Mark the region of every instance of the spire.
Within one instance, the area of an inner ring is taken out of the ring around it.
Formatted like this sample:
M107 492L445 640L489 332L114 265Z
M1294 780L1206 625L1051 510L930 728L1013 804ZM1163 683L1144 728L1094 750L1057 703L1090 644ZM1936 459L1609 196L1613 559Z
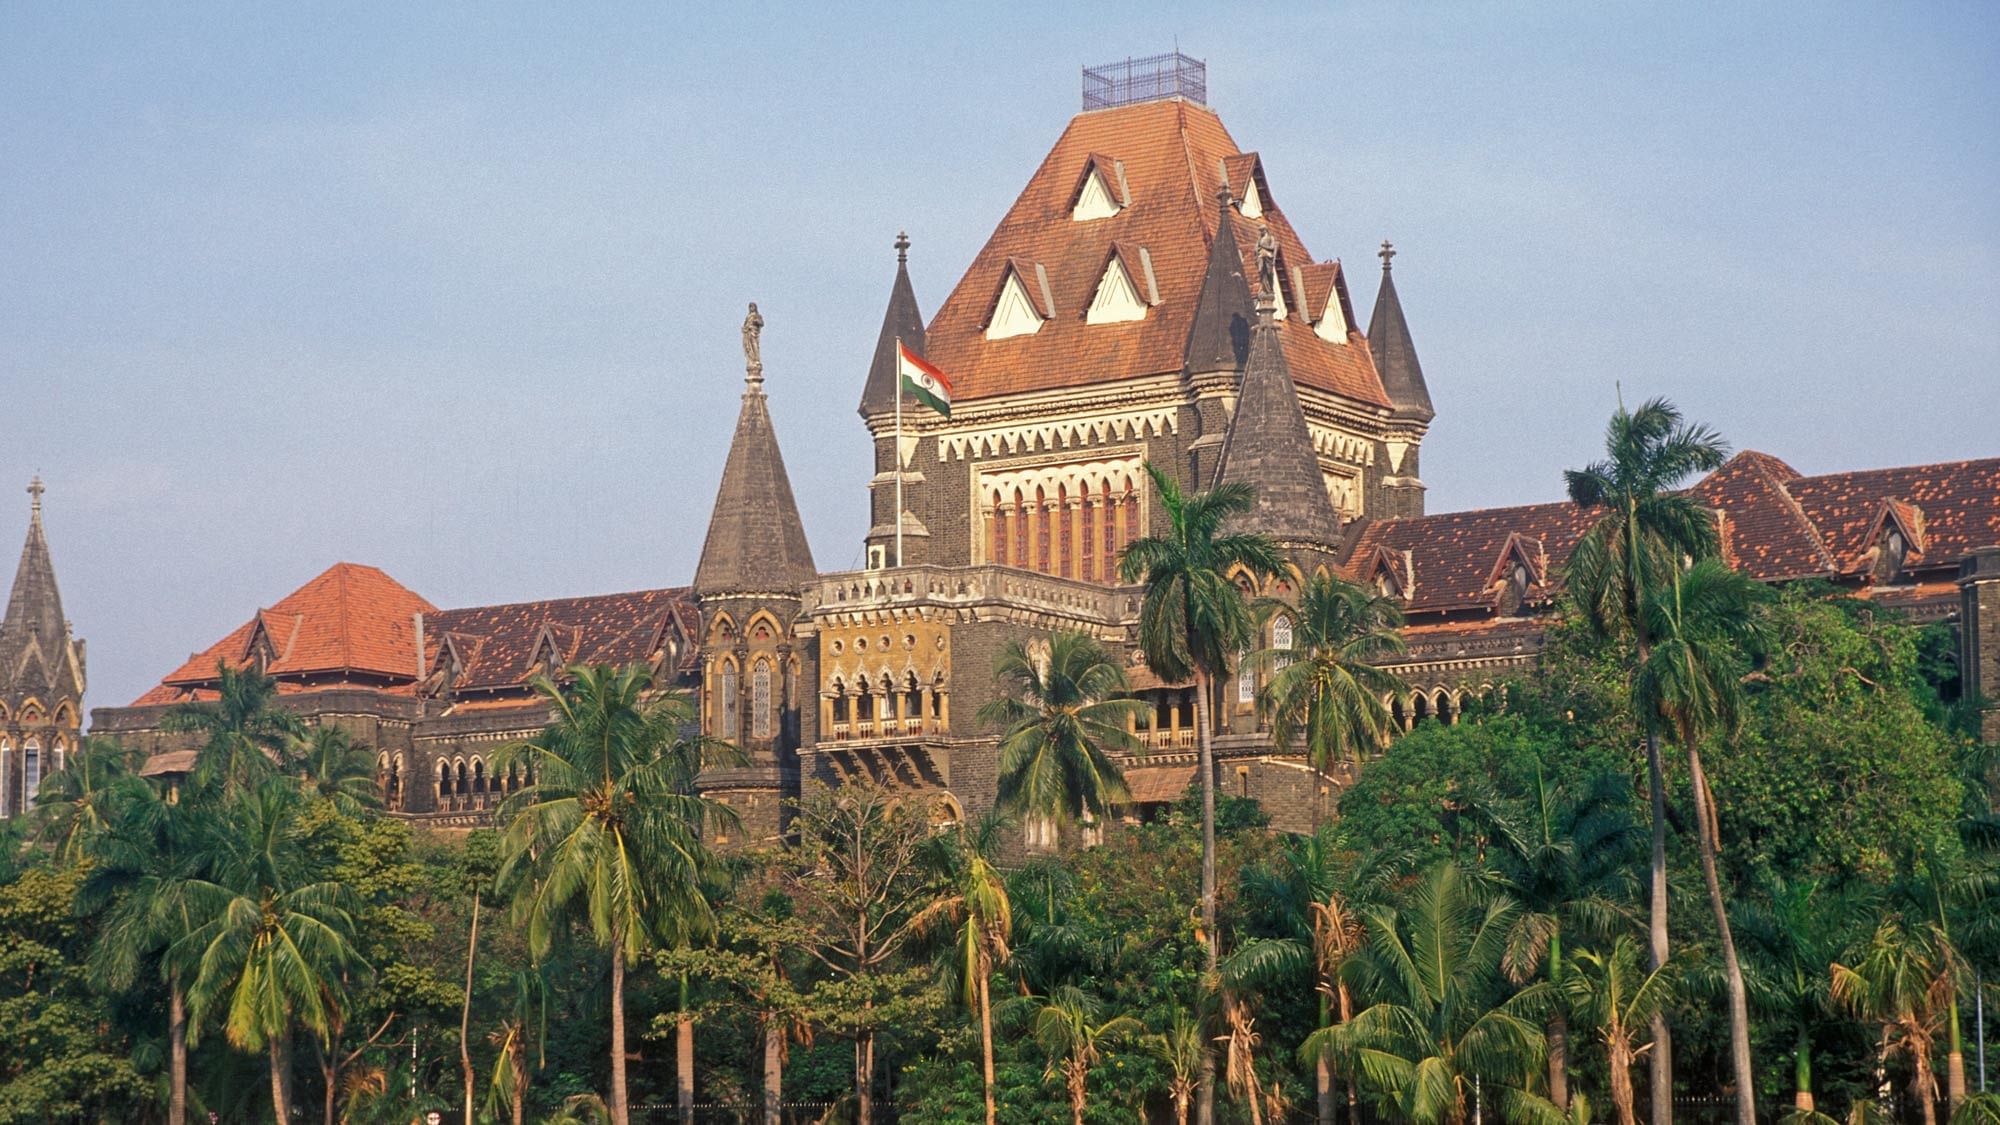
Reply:
M39 636L44 646L51 648L67 642L67 624L63 612L42 519L42 496L46 489L37 475L26 488L31 500L30 524L4 616L0 621L0 651L10 651L23 644L30 635Z
M907 270L907 252L911 243L906 233L900 231L894 243L897 254L897 272L858 411L865 419L869 414L894 410L898 377L895 347L898 338L916 354L926 355L924 322Z
M1185 369L1189 374L1242 369L1250 346L1251 293L1244 275L1242 255L1232 227L1232 199L1227 184L1218 191L1219 217L1185 353Z
M1247 483L1257 490L1253 507L1243 522L1244 530L1266 533L1283 545L1301 544L1330 545L1338 540L1340 521L1326 490L1310 432L1284 354L1275 315L1275 298L1268 291L1258 299L1256 326L1251 330L1238 401L1228 429L1216 475L1216 484Z
M1435 413L1392 277L1391 260L1397 253L1390 242L1385 239L1378 254L1383 259L1383 275L1367 335L1385 391L1399 416L1429 422Z
M757 343L763 322L754 305L745 323L746 387L693 585L696 597L738 593L796 594L817 575L768 410Z

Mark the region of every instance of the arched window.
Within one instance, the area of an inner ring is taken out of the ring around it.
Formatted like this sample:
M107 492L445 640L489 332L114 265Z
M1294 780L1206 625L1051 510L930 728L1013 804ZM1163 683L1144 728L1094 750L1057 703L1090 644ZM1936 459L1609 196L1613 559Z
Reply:
M484 796L487 792L487 779L483 760L475 759L473 763L473 794Z
M771 738L773 729L772 682L770 662L761 660L754 665L752 681L752 735L761 739Z
M905 699L904 716L910 720L920 720L924 713L920 684L913 672L907 675L905 685Z
M1254 666L1249 654L1246 650L1238 655L1237 695L1239 704L1249 704L1255 702L1256 678Z
M1272 629L1272 645L1273 649L1288 651L1293 647L1293 623L1289 617L1281 615L1275 619Z
M461 761L456 764L456 774L455 795L461 797L469 795L469 776L466 764Z
M22 809L32 808L39 789L43 771L43 765L39 741L31 738L24 743L23 758Z
M13 751L10 744L4 737L0 737L0 820L13 816L11 779Z
M739 734L738 674L734 665L725 663L720 678L720 736L725 739L736 739Z
M437 794L440 800L450 797L451 785L451 773L449 764L440 762L438 766L438 775Z

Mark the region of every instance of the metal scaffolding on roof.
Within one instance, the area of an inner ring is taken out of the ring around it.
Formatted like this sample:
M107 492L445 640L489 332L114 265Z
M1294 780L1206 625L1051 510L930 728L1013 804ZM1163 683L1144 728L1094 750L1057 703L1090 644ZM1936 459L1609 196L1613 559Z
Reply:
M1082 70L1082 104L1085 111L1127 105L1144 101L1181 98L1206 105L1206 62L1175 52L1087 67Z

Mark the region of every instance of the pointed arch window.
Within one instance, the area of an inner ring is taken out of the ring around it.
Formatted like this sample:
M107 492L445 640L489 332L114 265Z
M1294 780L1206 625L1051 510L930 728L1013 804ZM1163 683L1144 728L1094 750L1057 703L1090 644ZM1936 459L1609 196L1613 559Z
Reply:
M1256 689L1256 676L1253 662L1250 657L1250 653L1246 650L1238 655L1237 700L1239 704L1254 704Z
M1272 631L1272 648L1287 652L1293 648L1294 640L1294 633L1292 620L1288 616L1280 615L1274 621Z
M720 678L720 736L725 739L736 739L739 735L738 673L734 663L725 663Z
M22 808L25 810L33 807L43 775L43 763L40 743L31 737L24 743L22 758Z
M11 745L4 737L0 737L0 820L13 816L11 777L12 779L13 751Z
M765 739L772 737L773 728L772 683L772 673L769 661L759 660L753 668L752 681L752 733L754 738Z

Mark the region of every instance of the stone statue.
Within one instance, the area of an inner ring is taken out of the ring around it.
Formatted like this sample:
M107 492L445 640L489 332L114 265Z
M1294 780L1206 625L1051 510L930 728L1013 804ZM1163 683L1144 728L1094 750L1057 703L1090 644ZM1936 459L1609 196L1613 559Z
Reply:
M1277 244L1268 227L1260 225L1260 232L1256 245L1260 286L1264 295L1273 296L1277 293Z
M742 343L746 364L746 380L758 384L762 379L760 333L765 323L755 303L751 302L748 307L748 312L742 326Z

